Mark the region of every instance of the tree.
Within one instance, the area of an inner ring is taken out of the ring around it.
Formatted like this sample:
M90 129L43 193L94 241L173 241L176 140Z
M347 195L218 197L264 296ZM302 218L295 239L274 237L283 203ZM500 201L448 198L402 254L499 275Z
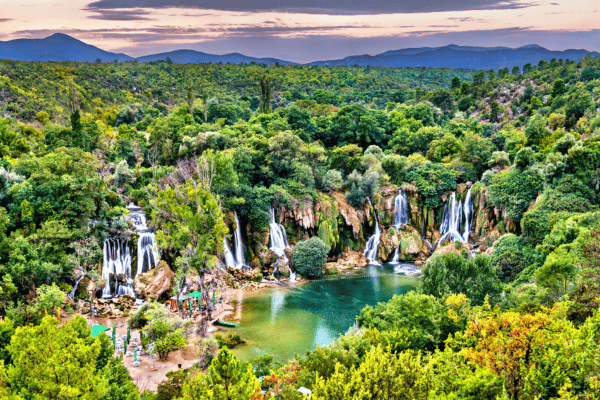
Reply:
M303 276L311 278L322 278L324 271L324 266L327 259L327 254L329 250L326 244L319 237L313 237L305 241L299 243L294 246L292 261L292 264L298 273Z
M78 282L85 278L90 278L91 286L89 301L90 305L90 315L94 319L93 299L99 290L110 283L103 280L98 268L98 261L102 255L102 251L99 246L96 239L88 236L87 238L78 240L72 244L73 252L69 260L74 267L73 274L74 281Z
M227 347L220 350L208 369L208 374L206 375L199 371L183 385L181 400L247 400L253 398L250 396L260 388L257 380L252 371L252 365L239 362Z
M197 272L200 278L203 308L199 331L202 336L206 335L207 325L213 310L212 302L205 278L217 265L216 253L222 250L223 236L228 233L224 221L223 212L219 204L219 197L211 192L215 175L215 165L205 158L179 161L174 171L156 184L157 191L149 193L153 207L152 216L160 227L156 235L159 247L179 252L177 262L183 274L191 268Z
M271 113L271 104L272 94L271 81L269 75L263 75L260 81L260 104L259 108L261 113L266 114Z
M563 80L559 78L555 81L553 85L551 94L553 98L559 97L560 96L566 93L566 88Z
M188 109L189 114L192 115L194 114L193 110L194 106L194 94L192 88L189 88L187 94L188 105L189 109Z
M327 379L317 375L316 381L313 390L312 399L317 400L378 399L376 400L392 399L403 400L426 399L431 382L431 373L427 363L421 353L407 351L399 354L394 354L384 350L380 345L371 349L357 368L347 369L337 363L333 376Z
M435 297L414 292L410 292L403 295L396 295L386 303L379 303L376 307L366 306L357 317L358 327L374 328L387 337L388 344L396 351L401 351L406 349L425 350L433 350L443 341L442 332L442 320L446 312L444 308Z
M474 305L482 305L487 298L493 305L499 301L502 288L489 257L485 255L480 255L473 259L466 259L462 256L452 253L441 255L435 255L429 259L423 271L423 277L421 291L426 294L442 297L450 293L463 293L471 300Z
M81 399L95 400L102 397L106 392L105 381L102 375L96 373L96 361L101 349L100 343L97 339L90 343L86 338L80 337L77 325L83 323L89 336L91 333L83 317L77 316L63 326L59 326L58 320L50 316L45 316L39 326L30 326L18 328L15 333L8 348L13 363L8 370L8 375L14 392L26 398Z
M456 76L452 78L451 85L451 89L454 90L459 89L461 85L460 79Z

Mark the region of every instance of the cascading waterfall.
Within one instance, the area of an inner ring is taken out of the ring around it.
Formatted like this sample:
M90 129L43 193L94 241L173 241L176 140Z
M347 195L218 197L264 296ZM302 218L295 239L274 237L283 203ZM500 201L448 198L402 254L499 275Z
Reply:
M226 236L223 237L224 257L225 265L229 268L236 268L236 262L231 250L231 249Z
M102 276L107 284L103 289L102 294L102 298L108 298L121 295L134 294L131 277L131 256L127 240L109 238L105 240L103 247L103 259ZM118 276L120 275L120 279L115 280L114 287L111 291L110 282L110 278L111 274ZM121 279L126 279L126 283L119 283Z
M240 269L247 265L244 257L243 244L241 238L241 229L237 213L234 213L236 225L236 228L233 235L235 244L235 254L233 253L226 236L224 239L224 253L225 263L228 268L236 269Z
M68 298L71 300L73 300L77 291L79 283L82 281L85 276L86 275L81 275L76 281L72 291L68 293Z
M129 246L129 240L116 238L107 238L103 245L103 255L102 276L107 284L103 289L102 294L102 298L109 298L114 296L129 295L136 295L133 287L132 270L131 266L132 258ZM146 272L153 268L157 265L159 258L158 252L154 243L154 233L147 227L145 215L142 208L135 206L132 202L126 207L130 211L129 218L132 222L139 237L137 245L137 266L136 277L141 273ZM116 277L113 288L110 287L110 282L111 274ZM78 281L76 284L75 289L77 288Z
M375 231L373 235L369 238L365 245L365 250L363 254L368 260L369 264L378 265L377 258L377 252L380 241L382 231L379 225L377 215L375 209L371 202L368 198L369 203L373 209L376 222Z
M465 242L468 242L471 229L472 221L472 215L473 207L471 199L471 188L469 188L465 200L463 208L463 212L465 217L465 222L464 227L463 238Z
M395 199L394 204L395 209L394 210L394 227L398 228L409 223L408 212L408 199L406 194L399 188L398 194Z
M448 201L444 207L442 222L440 229L441 237L436 246L437 248L449 238L453 241L463 242L464 243L468 242L468 237L470 233L471 225L472 211L471 192L469 188L464 204L459 199L457 202L455 192L453 192ZM460 230L463 226L463 232L461 235Z
M408 199L406 194L399 188L398 194L394 201L394 227L398 230L403 226L408 225L409 221L408 214ZM391 264L399 264L399 257L400 243L395 251Z
M270 249L273 253L279 257L283 257L285 263L288 263L289 261L285 254L285 249L291 249L291 248L288 242L286 233L284 227L280 224L276 222L275 216L275 212L272 207L270 210L270 243L271 241ZM296 278L296 273L290 268L290 275L289 280L293 282ZM277 263L273 273L274 275L277 270Z
M127 207L130 212L129 217L131 220L139 237L137 245L137 264L136 277L142 273L149 271L157 266L159 259L159 254L154 242L155 242L155 234L147 227L146 218L142 208L136 206L131 202Z

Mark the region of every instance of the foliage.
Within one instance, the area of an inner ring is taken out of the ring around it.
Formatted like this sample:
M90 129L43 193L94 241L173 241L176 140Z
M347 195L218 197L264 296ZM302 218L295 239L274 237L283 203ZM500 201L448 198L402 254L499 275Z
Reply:
M366 306L357 318L359 327L375 328L388 337L384 338L396 351L407 349L421 349L432 350L442 342L442 319L444 312L444 308L437 299L432 296L411 292L402 296L395 295L388 303L379 303L376 307Z
M501 286L491 262L490 258L485 255L479 255L474 258L465 259L462 255L458 255L454 253L447 253L443 255L435 255L429 259L423 270L423 277L421 291L425 294L442 297L450 293L463 293L476 305L481 305L487 299L493 304L498 303L501 292Z
M8 348L11 354L12 364L7 371L14 392L25 397L96 399L106 394L106 383L103 376L96 374L96 366L95 361L100 352L100 345L99 341L90 342L78 335L77 324L86 321L81 317L77 317L62 327L58 326L58 321L52 317L48 316L43 318L40 326L22 327L17 329ZM86 325L87 335L91 334Z
M212 362L206 375L198 371L192 378L183 384L181 400L246 400L250 398L252 393L259 387L258 382L252 372L252 366L240 363L227 348L222 348Z
M305 241L298 243L294 248L292 260L292 264L296 271L302 276L310 278L320 278L323 276L325 263L327 259L327 254L329 250L326 244L319 237L313 237Z

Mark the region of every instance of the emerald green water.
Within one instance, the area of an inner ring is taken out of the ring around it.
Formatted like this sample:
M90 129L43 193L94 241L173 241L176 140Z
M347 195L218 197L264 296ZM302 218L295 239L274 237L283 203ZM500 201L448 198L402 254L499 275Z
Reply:
M402 294L414 289L418 280L396 272L392 266L371 266L342 276L328 277L321 280L292 286L284 286L272 288L265 292L239 299L241 305L237 311L242 317L236 329L247 343L234 349L234 354L243 359L250 360L260 355L269 354L274 355L277 361L283 362L316 346L331 344L334 339L354 325L356 317L365 306L387 301L395 294Z

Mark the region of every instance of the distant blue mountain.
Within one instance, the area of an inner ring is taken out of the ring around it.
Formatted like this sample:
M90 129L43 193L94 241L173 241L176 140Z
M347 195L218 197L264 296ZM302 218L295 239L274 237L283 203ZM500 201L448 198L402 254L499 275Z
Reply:
M337 60L321 61L310 63L310 65L333 66L350 66L354 65L365 66L396 67L425 67L434 68L493 69L497 70L506 67L511 68L515 65L521 67L528 63L535 65L541 60L549 61L553 58L564 60L568 59L577 61L583 58L589 51L582 49L572 49L561 51L552 51L537 45L528 45L517 48L499 47L476 47L452 45L434 48L429 47L404 49L385 52L374 56L366 55L352 56ZM591 52L592 56L600 56L597 52Z
M20 61L62 61L85 62L94 62L99 59L103 62L112 62L116 60L120 62L136 60L126 54L113 53L105 51L64 34L56 33L46 38L40 39L20 39L3 42L0 41L0 59ZM214 55L191 50L178 50L170 52L146 56L138 58L138 62L147 62L170 59L175 63L228 63L249 63L253 61L258 63L273 64L279 63L287 65L293 63L272 58L255 58L236 53L221 55Z
M85 62L93 62L99 59L104 62L111 62L115 60L120 62L133 60L133 58L124 54L111 53L90 45L64 34L57 33L42 39L20 39L3 42L0 41L0 59L20 61L62 61Z
M237 53L233 53L222 55L215 55L192 50L177 50L175 51L145 56L136 59L140 62L147 62L170 59L175 63L187 64L196 63L230 63L234 64L254 62L268 64L274 64L278 63L282 65L290 65L295 64L290 62L272 58L254 58Z
M563 51L552 51L537 45L528 45L517 48L499 47L478 47L449 45L442 47L409 48L389 51L374 56L366 55L350 56L342 59L313 62L307 65L342 66L420 67L440 68L489 69L511 68L516 65L520 67L528 63L535 65L541 60L549 61L553 58L569 59L579 61L589 52L582 49L571 49ZM217 55L191 50L180 50L141 57L136 59L124 54L107 52L66 35L58 33L43 39L19 39L0 43L0 59L23 61L57 61L94 62L99 59L103 62L112 62L116 60L120 62L129 61L149 62L170 59L175 63L230 63L234 64L255 62L259 63L289 65L294 63L273 58L255 58L236 53ZM600 56L594 51L591 56Z

